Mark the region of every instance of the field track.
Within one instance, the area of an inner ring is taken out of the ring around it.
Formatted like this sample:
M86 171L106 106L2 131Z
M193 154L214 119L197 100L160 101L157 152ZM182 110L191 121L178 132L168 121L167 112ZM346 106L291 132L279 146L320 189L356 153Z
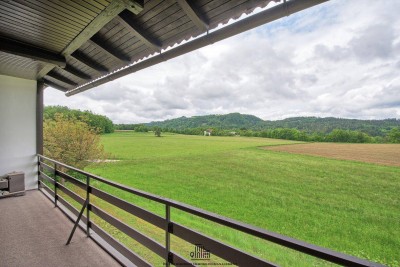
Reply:
M390 166L400 166L400 144L348 144L326 143L308 143L306 144L299 144L263 147L264 149L299 154L319 156L330 158L348 160L363 161L361 162L373 163Z

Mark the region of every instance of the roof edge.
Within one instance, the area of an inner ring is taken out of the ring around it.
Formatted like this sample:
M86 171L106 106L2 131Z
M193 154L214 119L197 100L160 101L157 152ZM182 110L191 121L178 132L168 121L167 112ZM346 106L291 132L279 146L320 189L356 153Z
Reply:
M292 0L290 1L285 1L282 3L241 20L226 26L220 29L199 37L193 40L166 51L124 68L115 71L81 86L73 89L66 92L66 96L71 96L93 88L127 75L160 63L164 61L169 60L198 49L241 33L265 24L314 6L328 1L330 0Z

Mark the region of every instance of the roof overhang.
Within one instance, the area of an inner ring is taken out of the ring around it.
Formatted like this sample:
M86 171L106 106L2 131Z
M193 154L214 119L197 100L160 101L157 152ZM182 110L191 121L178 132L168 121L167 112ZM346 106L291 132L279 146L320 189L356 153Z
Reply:
M65 92L69 96L86 90L192 51L321 3L328 0L292 0L288 1L266 0L246 0L238 1L216 0L167 0L163 1L149 0L103 0L95 1L87 0L76 2L63 1L56 4L52 2L15 0L14 2L0 2L0 74L38 80L42 81L47 85ZM265 7L271 2L279 2L274 6L257 13L252 12L258 7ZM244 19L228 24L231 19L236 20L244 14L251 14Z

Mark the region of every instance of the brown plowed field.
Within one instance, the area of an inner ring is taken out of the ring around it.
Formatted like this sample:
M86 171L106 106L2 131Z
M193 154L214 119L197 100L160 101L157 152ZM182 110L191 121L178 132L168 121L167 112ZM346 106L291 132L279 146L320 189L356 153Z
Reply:
M400 144L348 144L326 143L308 143L304 144L285 145L264 147L265 149L270 150L287 152L292 153L319 156L338 159L351 160L373 163L391 166L400 166Z

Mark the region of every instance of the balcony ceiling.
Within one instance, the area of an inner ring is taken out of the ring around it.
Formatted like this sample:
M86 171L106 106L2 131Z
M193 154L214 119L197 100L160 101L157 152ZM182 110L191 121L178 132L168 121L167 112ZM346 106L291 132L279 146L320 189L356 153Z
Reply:
M256 7L264 7L273 0L163 0L62 0L0 0L0 74L42 81L47 85L66 92L91 82L151 55L159 54L163 50L190 38L195 37L214 29L220 24L225 24L231 19L236 19L245 13L251 13ZM307 1L311 2L324 2L322 1Z

